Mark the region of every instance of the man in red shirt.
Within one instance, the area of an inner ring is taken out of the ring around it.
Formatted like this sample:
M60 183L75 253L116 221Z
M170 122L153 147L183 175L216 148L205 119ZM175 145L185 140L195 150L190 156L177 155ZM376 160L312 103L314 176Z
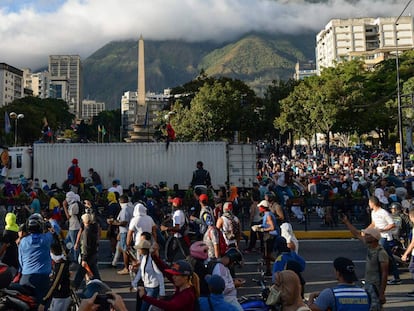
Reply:
M78 193L79 187L82 182L82 178L81 171L78 165L78 159L74 158L72 161L72 165L68 168L67 175L68 176L67 181L71 191L75 192L73 193Z

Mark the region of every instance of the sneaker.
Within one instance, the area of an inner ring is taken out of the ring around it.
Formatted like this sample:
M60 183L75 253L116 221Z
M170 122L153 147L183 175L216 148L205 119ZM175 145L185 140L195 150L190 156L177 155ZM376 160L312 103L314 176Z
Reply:
M124 269L117 271L117 274L121 275L125 275L129 274L129 270L125 268Z
M395 279L391 280L388 280L387 283L389 285L398 285L402 284L402 283L401 279Z

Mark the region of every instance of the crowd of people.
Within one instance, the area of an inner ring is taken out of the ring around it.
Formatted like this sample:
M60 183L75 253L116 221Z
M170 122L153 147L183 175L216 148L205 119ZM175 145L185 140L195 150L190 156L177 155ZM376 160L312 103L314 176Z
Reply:
M257 164L257 178L249 192L242 194L235 186L223 187L214 191L209 173L199 161L193 174L189 192L172 191L161 185L123 188L119 180L114 180L111 187L104 190L98 172L91 168L87 180L82 176L78 161L74 158L67 172L68 189L60 202L45 182L40 189L50 194L49 204L44 208L38 203L35 189L30 189L31 204L25 208L29 215L19 228L16 215L11 211L5 215L6 225L0 250L3 263L7 264L17 283L32 288L38 310L65 310L73 301L73 291L83 298L80 310L95 310L97 301L110 304L116 310L127 310L121 298L115 294L101 281L98 263L98 247L102 229L105 228L111 244L112 267L117 267L118 261L122 259L122 268L115 273L131 276L131 290L136 291L136 310L146 311L152 306L166 311L184 307L190 310L243 310L237 298L237 288L243 286L245 280L237 276L237 267L243 264L243 255L254 252L262 255L265 269L264 274L272 278L272 304L282 305L282 310L378 310L385 304L385 286L402 284L391 243L397 240L403 247L402 260L406 261L414 251L414 243L411 238L414 215L411 200L413 191L409 172L403 176L397 160L389 162L378 159L361 159L345 152L337 154L333 151L327 159L305 154L292 156L272 154L267 158L259 157ZM356 285L355 265L347 258L339 257L333 262L339 286L311 294L306 302L304 295L306 283L302 275L306 267L306 260L299 252L299 242L294 233L292 222L304 223L309 212L318 214L325 224L335 225L342 221L355 236L365 243L368 250L364 289ZM85 183L91 184L99 195L105 198L104 214L98 208L95 201L82 199ZM171 281L175 289L172 296L166 298L165 279ZM243 209L247 209L248 225L243 227ZM364 231L356 230L355 222L364 224ZM414 277L414 263L412 257L409 268ZM68 230L63 237L61 226ZM388 280L388 270L394 276Z

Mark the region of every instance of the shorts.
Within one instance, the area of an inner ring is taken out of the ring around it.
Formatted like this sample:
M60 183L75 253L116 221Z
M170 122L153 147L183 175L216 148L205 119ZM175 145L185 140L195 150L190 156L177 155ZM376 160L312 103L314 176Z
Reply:
M127 249L127 232L124 232L119 234L119 248L123 250L124 251L128 250Z

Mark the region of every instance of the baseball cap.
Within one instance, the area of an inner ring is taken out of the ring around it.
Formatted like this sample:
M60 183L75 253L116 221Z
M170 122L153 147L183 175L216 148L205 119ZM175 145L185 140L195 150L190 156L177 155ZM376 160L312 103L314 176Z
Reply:
M173 198L170 202L175 205L177 206L181 206L182 204L182 199L178 197L174 197L176 198Z
M256 206L258 207L260 212L264 212L269 206L269 204L267 200L263 200Z
M349 259L344 257L339 257L334 260L334 268L344 277L345 281L349 283L357 281L358 279L355 273L355 266L352 260Z
M165 272L170 274L173 275L185 275L189 276L193 273L191 265L186 261L184 260L178 260L177 262L173 263L170 269L165 269Z
M133 248L138 249L150 249L151 247L151 243L147 240L142 240Z
M202 202L208 202L208 196L205 194L201 194L199 197L199 201Z
M361 231L365 234L368 234L375 238L375 239L379 241L381 238L381 234L379 230L375 228L367 228Z
M228 211L232 211L233 207L232 202L225 202L223 206L223 210L224 212Z
M207 275L205 278L205 279L207 283L211 288L213 292L216 292L221 293L224 291L225 287L225 282L223 278L221 276L217 275Z

